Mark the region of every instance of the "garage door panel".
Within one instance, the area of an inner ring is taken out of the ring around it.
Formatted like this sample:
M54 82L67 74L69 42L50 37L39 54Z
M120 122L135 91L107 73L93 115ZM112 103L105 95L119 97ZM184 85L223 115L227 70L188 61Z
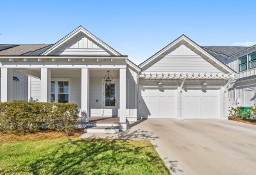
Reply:
M200 97L192 96L185 96L183 100L183 102L182 106L183 112L182 114L183 118L188 118L186 119L195 118L199 118L198 113L200 113Z
M219 98L215 96L210 96L208 97L202 97L201 100L201 109L202 107L201 114L201 118L215 118L219 116L219 102L218 104Z
M139 113L142 117L155 118L176 118L177 114L176 94L176 90L164 89L166 90L154 89L141 89L141 94L139 104Z
M220 101L219 95L220 91L218 90L209 90L205 91L197 90L189 90L191 91L184 92L183 96L182 105L182 115L184 119L200 119L213 118L217 118L219 117L220 105L219 101Z

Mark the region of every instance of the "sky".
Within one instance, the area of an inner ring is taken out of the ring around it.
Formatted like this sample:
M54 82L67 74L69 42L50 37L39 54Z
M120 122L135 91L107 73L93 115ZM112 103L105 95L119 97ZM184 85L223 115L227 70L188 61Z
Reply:
M129 59L137 64L141 63L148 58L181 35L184 34L200 45L222 46L227 45L244 45L248 46L256 44L256 14L255 10L256 4L256 0L128 0L124 1L120 0L20 0L0 0L0 44L21 44L44 43L49 44L54 43L80 25L84 26L88 30L118 51L124 55L128 55Z

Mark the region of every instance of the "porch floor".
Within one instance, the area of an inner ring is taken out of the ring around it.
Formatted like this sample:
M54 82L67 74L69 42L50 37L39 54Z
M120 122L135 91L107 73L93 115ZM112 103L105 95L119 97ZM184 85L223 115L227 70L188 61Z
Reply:
M119 117L89 117L89 123L119 123Z

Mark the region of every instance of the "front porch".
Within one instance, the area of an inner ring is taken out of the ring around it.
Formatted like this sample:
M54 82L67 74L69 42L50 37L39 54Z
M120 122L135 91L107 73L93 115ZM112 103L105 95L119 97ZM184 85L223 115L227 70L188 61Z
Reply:
M1 68L1 101L3 102L16 100L13 95L13 82L12 78L13 72L21 72L24 74L28 75L28 101L41 102L67 102L76 103L81 111L80 116L88 118L91 116L102 117L116 117L115 119L122 123L126 123L127 111L126 100L126 65L111 65L103 66L102 64L101 68L91 66L91 68L51 68L47 67L39 68ZM112 90L106 91L109 89L105 82L104 77L108 72L111 76L111 82Z

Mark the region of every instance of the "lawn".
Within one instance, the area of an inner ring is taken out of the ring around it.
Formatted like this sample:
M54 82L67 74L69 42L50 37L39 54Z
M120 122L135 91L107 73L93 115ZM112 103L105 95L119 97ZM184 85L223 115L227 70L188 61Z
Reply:
M86 140L74 138L57 138L59 139L32 141L0 142L0 174L70 174L128 174L138 175L147 174L145 175L169 174L169 172L149 141L143 141L100 139L94 139Z

